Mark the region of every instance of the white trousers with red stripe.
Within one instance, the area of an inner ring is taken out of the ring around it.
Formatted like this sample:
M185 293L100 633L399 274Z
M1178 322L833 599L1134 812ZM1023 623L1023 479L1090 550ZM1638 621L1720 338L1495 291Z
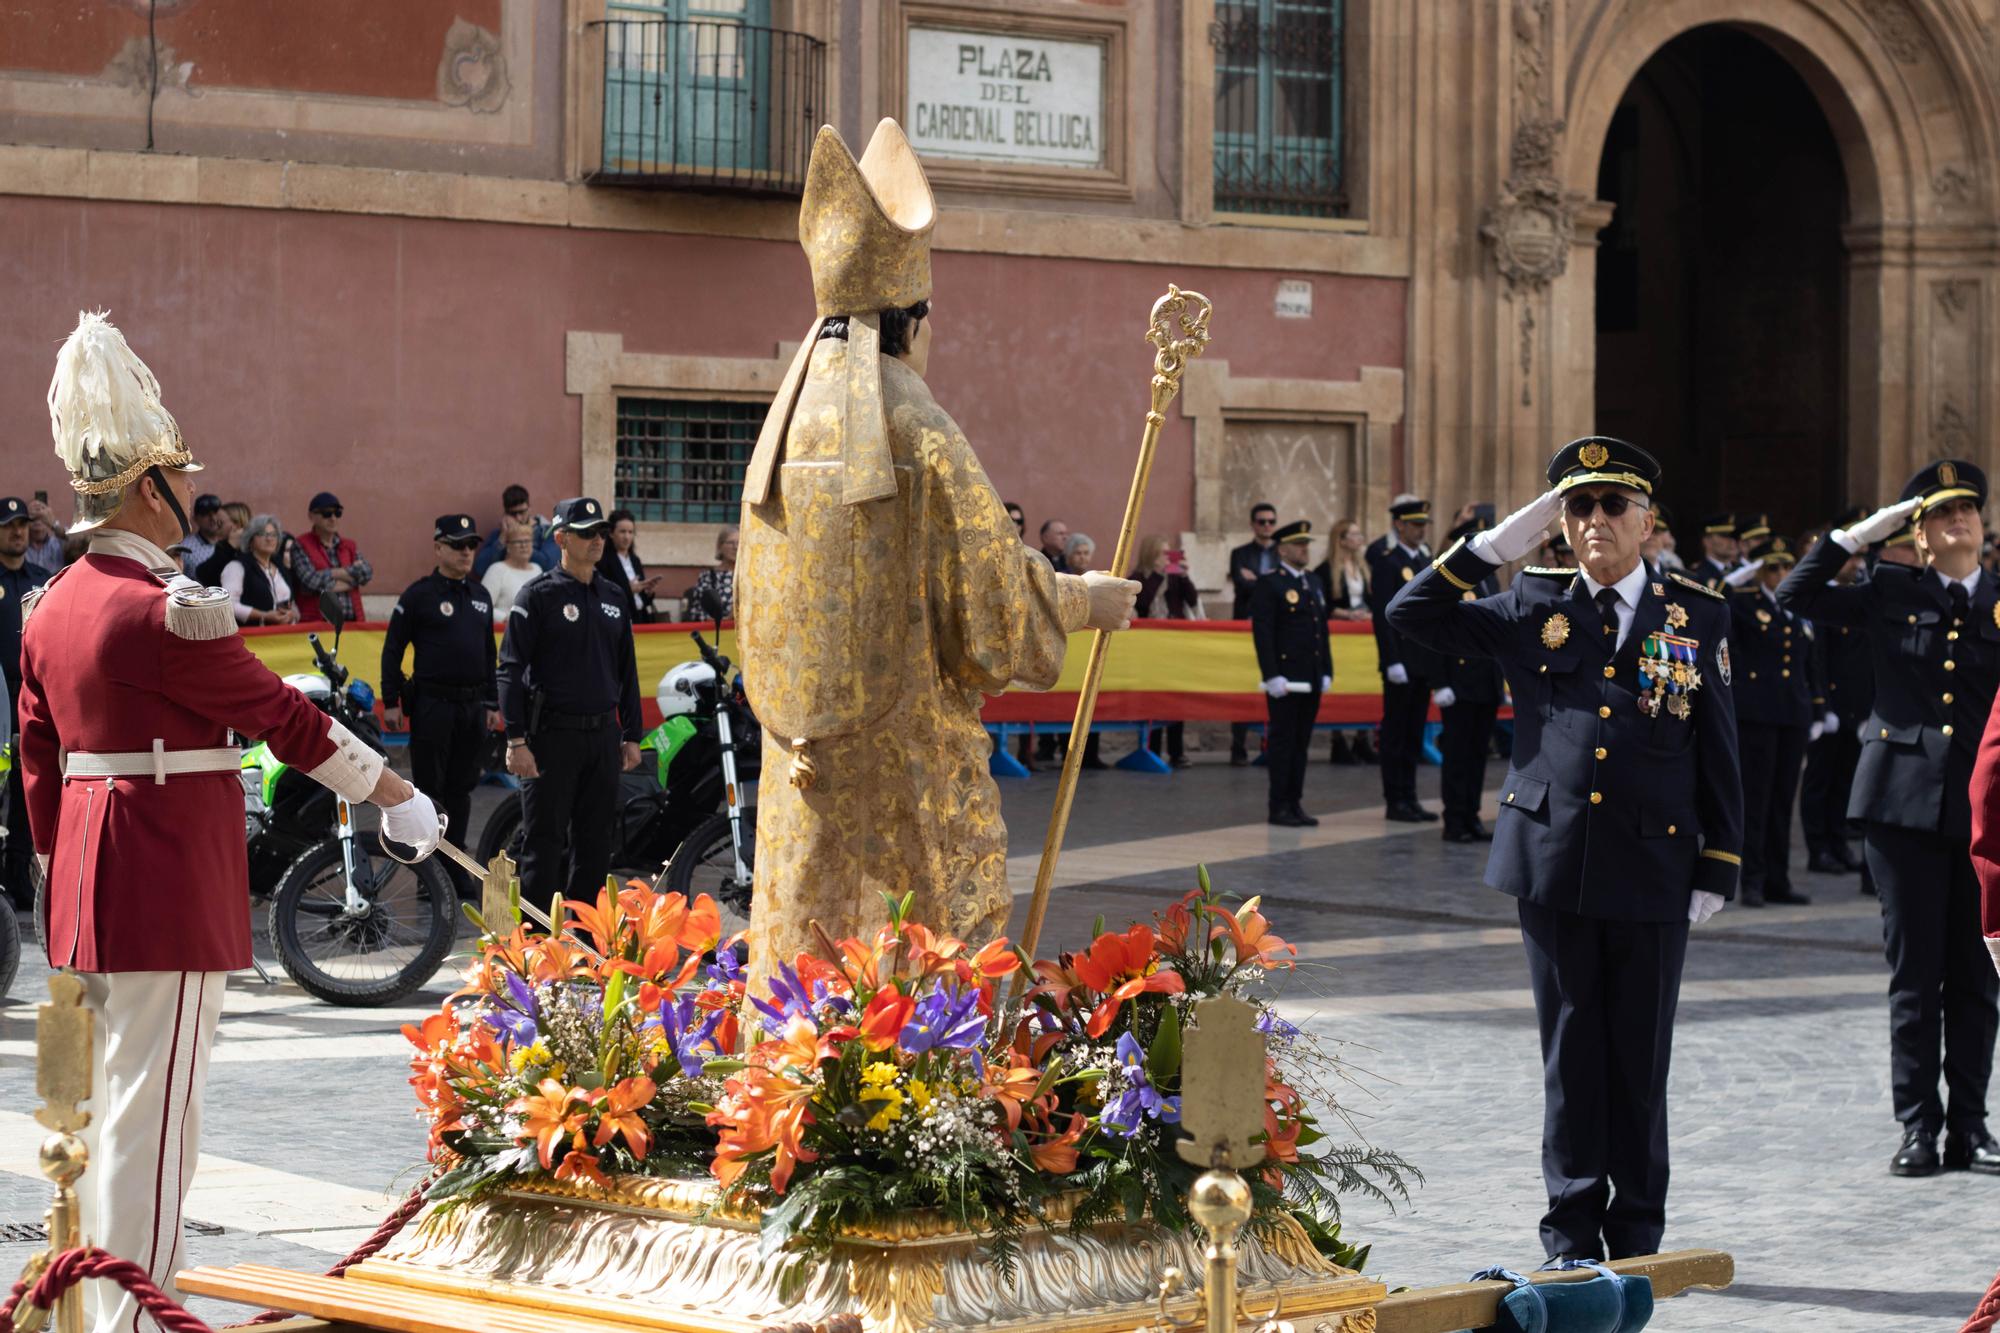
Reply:
M161 1289L178 1298L170 1279L183 1265L183 1201L197 1164L202 1103L210 1049L221 1013L227 973L219 972L80 973L86 987L86 1003L98 1017L90 1127L83 1134L91 1150L80 1190L85 1241L142 1266ZM154 1333L157 1324L115 1283L93 1280L86 1291L87 1325L97 1333Z

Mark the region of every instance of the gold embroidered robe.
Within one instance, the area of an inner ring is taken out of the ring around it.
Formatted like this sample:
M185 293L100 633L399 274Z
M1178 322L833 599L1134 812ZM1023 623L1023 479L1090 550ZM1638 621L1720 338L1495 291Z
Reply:
M830 338L815 345L785 438L783 460L765 503L744 506L735 600L747 694L764 727L763 773L758 797L751 967L758 977L812 945L813 920L835 938L871 932L886 916L882 895L915 892L914 918L978 944L1003 931L1011 904L998 790L987 769L992 743L979 722L981 696L1015 685L1047 690L1059 677L1069 632L1083 627L1089 606L1082 578L1056 574L1044 556L1024 545L965 437L908 364L883 356L880 381L896 495L855 505L842 502L848 345ZM804 791L789 781L793 741L805 737L815 781Z

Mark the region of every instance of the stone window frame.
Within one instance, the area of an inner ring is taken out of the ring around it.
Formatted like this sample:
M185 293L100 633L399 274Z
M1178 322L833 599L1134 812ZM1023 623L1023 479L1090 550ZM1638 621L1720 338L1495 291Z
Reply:
M625 351L623 334L572 331L566 333L566 394L581 399L580 473L581 493L603 497L609 509L617 507L614 491L617 451L618 399L637 397L770 403L800 343L781 341L770 359L650 354ZM717 523L640 522L636 525L638 544L649 565L705 567L713 564Z
M1224 468L1229 424L1262 421L1350 425L1356 433L1358 474L1352 481L1356 495L1353 517L1384 511L1390 495L1392 429L1403 421L1405 373L1399 368L1363 365L1354 381L1239 377L1225 360L1198 360L1188 366L1181 396L1181 414L1193 422L1193 532L1189 543L1206 553L1212 544L1223 555L1237 539L1242 515L1225 510Z
M1130 55L1134 17L1127 9L1082 13L1075 4L1012 0L1003 8L972 0L886 0L881 32L879 83L880 114L903 122L909 28L911 24L1057 39L1102 41L1105 46L1104 95L1105 167L1095 169L1011 163L979 163L927 156L923 165L934 188L1047 198L1130 202L1135 199L1129 119L1133 94Z

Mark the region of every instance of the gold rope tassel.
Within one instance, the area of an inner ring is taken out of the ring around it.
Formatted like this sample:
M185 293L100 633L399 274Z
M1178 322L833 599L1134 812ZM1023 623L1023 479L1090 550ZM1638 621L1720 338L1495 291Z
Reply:
M789 770L789 781L792 786L801 791L807 791L813 788L817 780L817 769L808 751L809 740L801 736L793 740L790 745L791 759Z

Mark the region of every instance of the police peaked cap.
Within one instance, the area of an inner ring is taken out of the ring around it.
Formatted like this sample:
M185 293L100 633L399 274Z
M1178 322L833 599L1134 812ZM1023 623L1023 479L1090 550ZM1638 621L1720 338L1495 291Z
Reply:
M607 521L603 507L592 497L576 497L561 501L555 508L552 524L552 531L559 532L567 530L582 533L590 533L606 525Z
M1762 513L1739 515L1739 523L1735 535L1739 541L1756 542L1770 535L1770 530L1768 516Z
M1398 521L1417 523L1429 523L1430 517L1428 501L1421 499L1411 499L1391 504L1388 511L1392 518Z
M480 540L478 532L470 515L460 513L441 515L434 520L434 541L450 543L469 541L476 542Z
M1900 497L1904 501L1920 499L1914 517L1920 518L1925 510L1944 501L1960 498L1971 499L1977 507L1983 508L1988 493L1985 473L1978 466L1963 460L1947 459L1935 462L1918 471L1906 485Z
M1291 542L1311 541L1312 526L1309 520L1300 519L1276 529L1273 538L1274 543L1282 545Z
M1574 440L1560 448L1551 459L1546 474L1549 485L1560 492L1584 484L1617 484L1650 495L1661 473L1661 465L1649 452L1631 443L1606 436L1588 436Z
M1476 533L1488 530L1492 527L1492 523L1482 515L1476 515L1455 526L1447 535L1447 541L1456 541L1462 538L1469 538Z
M1783 536L1770 536L1751 547L1747 557L1753 562L1766 565L1793 565L1797 563L1797 557Z
M1709 515L1703 522L1702 535L1721 535L1734 537L1738 518L1732 511Z

